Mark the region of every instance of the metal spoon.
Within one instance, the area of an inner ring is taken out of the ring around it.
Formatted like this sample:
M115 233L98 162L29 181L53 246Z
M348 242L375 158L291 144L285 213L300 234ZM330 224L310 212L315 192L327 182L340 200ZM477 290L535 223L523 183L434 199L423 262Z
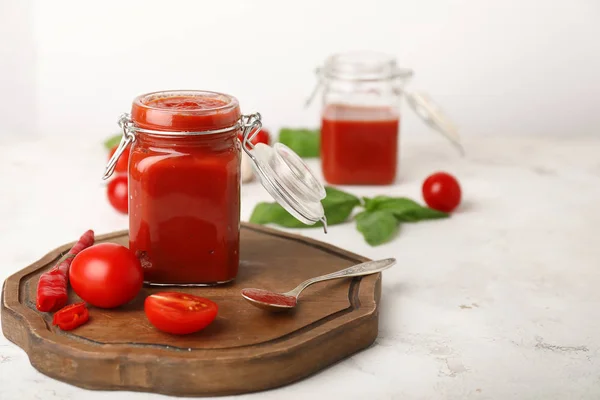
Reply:
M306 288L315 283L340 278L368 275L382 271L394 265L396 260L393 258L379 260L366 262L333 273L309 279L301 283L294 289L285 293L278 293L260 289L246 288L241 291L242 296L253 305L260 308L271 311L281 311L295 307L300 293Z

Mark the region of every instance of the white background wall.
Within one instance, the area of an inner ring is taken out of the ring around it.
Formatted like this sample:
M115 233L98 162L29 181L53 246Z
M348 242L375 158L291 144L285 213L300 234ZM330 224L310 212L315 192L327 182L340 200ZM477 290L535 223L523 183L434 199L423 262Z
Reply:
M36 61L35 54L36 46L33 35L33 5L30 1L0 0L0 140L10 133L14 135L33 135L37 130L36 121L37 113L36 90Z
M85 135L96 141L116 131L116 116L129 109L131 98L143 92L176 88L199 88L227 92L238 96L245 111L260 110L267 125L275 129L283 125L317 125L319 108L303 109L303 102L315 84L314 69L329 53L354 49L382 50L396 55L401 64L417 72L410 88L428 91L458 123L464 133L487 134L494 133L560 135L600 132L600 0L445 0L333 1L304 0L299 2L270 0L186 1L46 1L0 0L0 136L54 136ZM405 110L403 134L420 134L428 130Z

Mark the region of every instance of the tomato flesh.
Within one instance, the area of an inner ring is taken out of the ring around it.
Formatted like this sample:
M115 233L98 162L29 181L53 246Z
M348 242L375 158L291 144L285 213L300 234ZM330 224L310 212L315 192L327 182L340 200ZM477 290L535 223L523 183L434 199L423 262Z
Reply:
M126 174L121 174L116 176L110 180L107 186L107 194L110 204L118 211L124 214L128 214L128 179Z
M211 323L216 317L218 310L217 304L208 299L188 294L176 292L160 292L147 297L144 304L144 309L147 317L151 324L163 332L180 335L193 333L203 329Z
M53 321L53 325L58 326L62 330L66 331L71 330L86 323L89 319L89 312L84 302L79 302L81 303L72 304L65 307L61 309L54 314Z
M456 178L448 173L442 172L438 172L429 176L424 182L422 188L423 197L427 205L431 208L445 212L451 212L460 204L461 198L461 188Z
M140 262L133 252L124 246L112 243L101 243L92 246L82 251L74 258L69 271L69 279L72 288L83 300L97 307L106 308L114 308L127 303L135 298L143 284L143 272Z

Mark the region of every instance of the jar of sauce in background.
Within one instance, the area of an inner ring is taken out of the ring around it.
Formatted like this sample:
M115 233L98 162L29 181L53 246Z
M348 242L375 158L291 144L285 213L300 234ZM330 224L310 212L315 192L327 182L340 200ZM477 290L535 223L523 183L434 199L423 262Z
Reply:
M398 67L394 57L375 52L349 52L334 55L328 58L323 67L317 70L319 83L309 102L316 93L322 87L321 135L321 162L324 178L329 184L350 185L389 185L396 181L399 158L399 140L401 120L400 107L402 97L406 96L410 105L431 127L442 132L454 142L458 140L456 130L426 95L404 93L404 85L412 75L412 70Z
M214 285L229 282L237 277L240 255L240 168L242 145L237 135L241 133L248 140L245 151L249 154L265 187L283 206L304 223L312 224L325 217L320 201L325 194L323 187L313 178L314 183L308 177L313 175L294 152L282 154L277 144L274 149L261 143L255 146L248 142L261 128L260 114L242 115L236 98L226 94L204 91L164 91L141 95L134 99L130 115L124 114L119 122L123 130L123 138L105 173L105 179L111 174L120 154L131 143L128 172L129 198L129 246L143 262L145 283L157 285ZM305 175L301 178L315 185L293 193L288 187L302 187L295 179L294 171L300 168Z

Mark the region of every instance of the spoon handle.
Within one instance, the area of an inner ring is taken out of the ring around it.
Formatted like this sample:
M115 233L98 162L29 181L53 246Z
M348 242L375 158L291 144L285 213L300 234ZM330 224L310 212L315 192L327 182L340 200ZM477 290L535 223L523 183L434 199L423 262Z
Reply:
M396 262L395 258L385 259L365 262L336 272L325 275L312 278L303 282L294 289L286 293L288 295L297 296L307 287L315 283L334 279L367 275L380 272L394 265Z

